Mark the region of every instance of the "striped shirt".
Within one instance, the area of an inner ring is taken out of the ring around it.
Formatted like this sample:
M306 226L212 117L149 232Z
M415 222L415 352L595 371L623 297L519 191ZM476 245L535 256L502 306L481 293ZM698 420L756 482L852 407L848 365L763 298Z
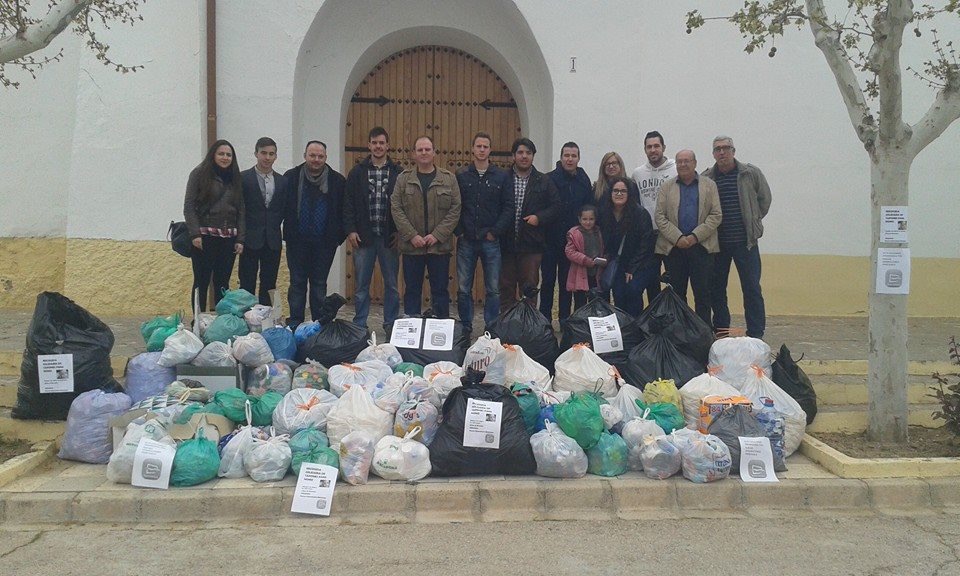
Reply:
M369 217L373 231L378 236L384 236L387 226L387 216L389 212L389 204L388 191L389 171L386 164L380 168L371 164L368 170L368 193Z
M742 245L747 243L747 237L741 209L737 182L739 170L737 164L730 172L722 173L718 169L714 171L714 180L717 186L722 212L722 221L718 230L718 239L721 244L728 245Z

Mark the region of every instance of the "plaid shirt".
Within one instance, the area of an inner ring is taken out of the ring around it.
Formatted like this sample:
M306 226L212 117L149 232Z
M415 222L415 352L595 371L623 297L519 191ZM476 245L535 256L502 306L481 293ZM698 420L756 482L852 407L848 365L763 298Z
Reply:
M526 189L529 179L529 175L523 178L514 171L515 210L515 236L519 233L521 219Z
M389 214L389 202L388 193L389 171L386 164L382 167L378 167L371 165L368 170L369 196L369 217L374 233L381 237L385 232L388 214Z

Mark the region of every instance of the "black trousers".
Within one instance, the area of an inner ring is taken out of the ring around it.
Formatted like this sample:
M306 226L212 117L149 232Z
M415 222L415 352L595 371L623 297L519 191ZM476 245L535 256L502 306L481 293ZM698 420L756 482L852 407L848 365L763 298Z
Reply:
M260 304L267 306L272 305L268 291L275 289L277 280L281 256L281 250L273 250L264 244L263 248L255 249L245 248L239 259L239 266L238 270L240 287L253 294L258 294ZM260 280L259 292L256 292L258 272Z
M562 243L548 240L546 249L543 253L541 264L541 277L539 310L548 320L552 320L554 297L554 286L557 286L558 317L561 321L571 314L572 293L566 289L566 281L569 271L570 263L565 254L565 237Z
M225 238L201 235L203 249L192 248L191 258L194 278L193 287L193 292L199 292L199 312L207 311L207 288L210 284L212 276L214 288L214 308L220 300L223 292L229 288L229 283L235 260L234 246L236 242L236 238ZM193 298L191 293L191 308Z
M290 274L290 283L288 291L288 325L295 326L304 321L308 294L312 320L317 320L326 295L328 275L338 246L322 240L301 240L288 242L286 248L287 262Z
M715 255L708 253L702 245L698 244L686 249L674 247L665 258L664 263L673 290L681 299L686 300L688 280L692 289L695 302L695 310L698 316L711 326L711 279Z

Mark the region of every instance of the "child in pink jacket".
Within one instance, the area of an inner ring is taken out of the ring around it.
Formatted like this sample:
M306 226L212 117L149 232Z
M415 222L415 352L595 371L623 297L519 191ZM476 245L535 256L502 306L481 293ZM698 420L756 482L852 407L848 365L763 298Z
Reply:
M584 305L589 290L598 286L599 272L605 264L603 239L599 229L596 225L596 208L591 205L584 205L579 211L579 225L571 228L567 233L567 241L564 254L571 263L566 282L566 289L573 293L575 309Z

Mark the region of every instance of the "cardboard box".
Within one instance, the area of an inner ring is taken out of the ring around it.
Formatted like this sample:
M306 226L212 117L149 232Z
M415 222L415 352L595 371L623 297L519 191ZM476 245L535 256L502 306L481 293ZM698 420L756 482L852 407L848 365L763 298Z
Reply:
M222 438L232 432L237 427L234 423L225 417L217 414L201 413L194 415L189 422L182 424L173 424L167 430L175 440L180 441L193 438L200 424L204 422L205 437L218 442ZM113 446L115 451L120 445L129 423L142 416L147 420L155 419L158 415L145 409L138 409L129 411L108 421L111 427Z
M199 367L187 364L181 364L176 367L177 380L187 379L199 382L212 393L233 388L243 389L243 366L239 364L235 367Z

